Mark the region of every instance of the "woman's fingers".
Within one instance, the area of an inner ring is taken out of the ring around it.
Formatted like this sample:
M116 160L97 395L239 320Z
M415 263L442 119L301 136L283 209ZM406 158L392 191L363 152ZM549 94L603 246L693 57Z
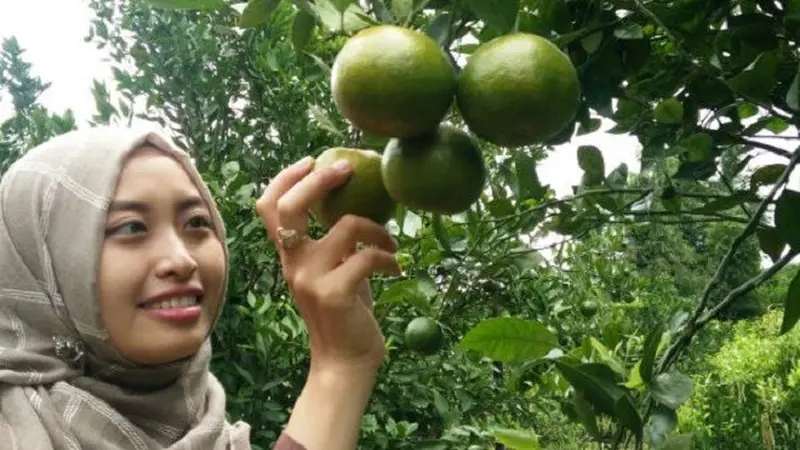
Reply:
M358 284L369 278L372 274L379 273L390 276L397 276L401 274L401 270L397 262L393 253L374 247L369 247L357 252L348 258L340 265L335 269L330 272L327 278L334 281L329 282L341 283L345 286L354 291Z
M312 157L306 157L278 173L278 174L268 185L256 203L256 210L264 223L271 239L277 242L275 231L280 224L277 212L277 205L280 198L293 186L305 177L312 167Z
M279 219L279 225L283 227L296 230L302 235L308 232L308 209L316 202L324 198L330 191L344 182L350 175L350 164L346 161L342 161L328 168L313 172L295 184L279 198L276 206Z
M352 215L345 215L338 221L320 241L321 252L316 257L316 262L322 269L327 271L339 265L343 259L348 257L357 251L359 246L374 246L387 252L392 253L396 252L398 246L384 227L368 219Z

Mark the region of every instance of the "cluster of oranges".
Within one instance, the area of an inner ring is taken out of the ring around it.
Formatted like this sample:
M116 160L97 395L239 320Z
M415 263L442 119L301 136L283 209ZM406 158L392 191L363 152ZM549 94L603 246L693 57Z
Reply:
M515 147L543 142L561 132L575 117L581 99L577 71L566 54L544 37L527 33L510 33L479 45L460 71L436 42L421 31L394 25L377 25L360 31L347 40L332 64L330 83L333 99L339 111L354 127L372 135L387 138L386 146L380 150L337 147L328 149L316 158L316 168L326 167L339 159L348 159L353 169L351 178L312 209L312 213L327 228L345 214L355 214L383 224L391 218L397 203L418 211L439 214L455 214L467 210L482 194L488 175L480 144L481 139L500 146ZM407 341L416 342L415 336L423 331L431 338L423 341L440 342L441 331L435 321L422 318L407 330ZM451 111L460 115L466 127L460 128L444 120Z

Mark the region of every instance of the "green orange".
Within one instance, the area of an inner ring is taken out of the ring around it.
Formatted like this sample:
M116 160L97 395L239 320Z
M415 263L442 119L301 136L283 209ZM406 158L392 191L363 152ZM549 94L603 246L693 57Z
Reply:
M405 345L412 350L423 355L432 355L441 349L444 343L444 335L441 327L437 321L431 318L425 317L418 317L409 322L404 333Z
M394 212L395 204L388 194L382 181L381 174L381 155L375 151L343 147L334 147L323 151L314 161L314 171L330 166L338 160L342 159L350 162L352 170L350 177L341 185L335 188L319 201L312 205L311 212L324 228L331 228L343 215L351 214L366 218L383 225L391 218Z
M577 71L568 56L546 38L528 33L511 33L499 37L479 46L469 58L459 76L456 100L460 112L471 131L482 138L501 146L520 146L542 142L562 131L575 117L580 103L581 91Z
M468 133L449 124L441 123L438 127L422 135L411 138L395 138L390 140L384 149L382 159L382 177L388 193L397 202L421 211L444 214L453 214L465 211L478 199L483 190L487 177L487 172L478 141Z
M453 66L438 44L422 32L394 25L378 25L361 30L347 41L337 55L332 66L330 84L334 102L342 114L356 127L366 132L385 137L411 137L422 133L436 126L443 118L453 103L456 89L456 74Z

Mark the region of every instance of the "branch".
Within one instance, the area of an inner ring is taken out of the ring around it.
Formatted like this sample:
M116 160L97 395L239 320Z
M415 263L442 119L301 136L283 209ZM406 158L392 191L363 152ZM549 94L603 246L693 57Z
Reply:
M747 293L756 288L769 279L790 262L797 256L796 252L790 251L784 256L766 270L734 289L721 301L714 307L701 316L697 322L698 327L702 327L716 316L719 312L723 310L735 301Z
M694 212L690 210L685 211L631 211L622 213L618 215L643 216L699 216L708 217L735 222L748 223L747 219L719 213L712 213Z
M745 240L753 234L768 206L777 192L787 181L794 168L800 161L800 147L794 153L791 160L769 193L763 200L740 235L738 235L721 261L714 275L705 287L697 306L683 327L678 338L666 351L659 364L658 373L663 372L676 360L683 348L687 346L693 337L706 322L698 322L703 312L707 308L713 288L719 283L725 270L730 263L735 253Z
M734 135L714 129L713 132L722 134L727 138L735 142L740 144L758 148L788 159L792 157L792 152L782 148L769 144L758 141L748 139L741 136ZM796 137L791 139L797 139Z
M734 194L735 190L732 183L718 166L717 171L718 175L725 185L729 192L729 194ZM739 207L744 213L748 220L751 218L750 212L747 209L744 203L739 203Z
M648 221L626 220L611 220L606 223L618 225L629 225L647 223L652 223L666 225L678 225L696 223L716 223L729 222L732 220L725 218L707 217L705 218L691 218L675 220L654 220Z

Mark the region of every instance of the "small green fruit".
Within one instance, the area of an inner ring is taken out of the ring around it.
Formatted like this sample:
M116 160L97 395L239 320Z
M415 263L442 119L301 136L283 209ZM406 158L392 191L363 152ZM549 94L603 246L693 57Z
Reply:
M405 341L405 345L412 350L423 355L432 355L441 349L444 343L444 335L441 327L439 323L433 319L426 317L419 317L414 319L408 324L404 335Z

